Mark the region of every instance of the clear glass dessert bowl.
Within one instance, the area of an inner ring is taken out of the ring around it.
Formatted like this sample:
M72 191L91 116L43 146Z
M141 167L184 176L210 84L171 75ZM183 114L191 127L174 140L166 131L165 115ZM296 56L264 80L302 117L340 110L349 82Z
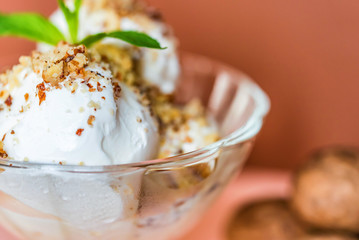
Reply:
M183 104L193 98L200 98L209 112L217 121L221 136L220 140L199 150L169 158L152 160L131 164L104 166L75 166L43 164L4 160L0 160L0 224L21 239L51 240L74 239L100 239L104 240L121 239L176 239L191 229L210 205L218 196L243 165L254 143L255 138L262 126L264 118L269 109L269 100L263 91L245 75L237 70L204 57L182 52L182 73L180 85L176 94L176 101Z

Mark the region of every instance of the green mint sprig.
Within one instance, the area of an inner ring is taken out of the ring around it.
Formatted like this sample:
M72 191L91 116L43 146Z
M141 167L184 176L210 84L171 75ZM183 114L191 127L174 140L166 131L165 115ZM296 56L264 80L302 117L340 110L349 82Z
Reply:
M46 18L36 13L20 13L8 14L0 13L0 36L7 36L20 37L37 42L46 43L52 45L56 45L61 41L67 41L73 44L83 44L88 47L105 38L112 38L119 39L135 46L157 49L167 49L160 46L158 41L144 33L135 31L117 31L105 33L100 33L88 36L78 42L79 12L83 0L74 0L74 9L73 11L68 8L63 0L58 0L59 6L65 17L68 27L71 40L66 38L57 27Z
M79 11L81 6L82 0L75 0L74 5L74 11L71 11L66 5L63 0L58 0L58 4L65 17L66 20L69 28L69 32L71 37L72 42L75 43L77 42L78 33L79 21Z
M25 38L34 41L47 43L55 46L59 42L65 39L64 35L50 22L45 18L40 15L31 13L26 13L4 14L0 13L0 36L12 36Z
M107 37L121 39L121 40L136 46L141 47L146 47L151 46L151 48L159 49L163 49L157 41L145 34L140 32L132 31L115 31L113 32L105 33L101 33L93 35L91 35L82 40L80 43L88 47L101 40Z

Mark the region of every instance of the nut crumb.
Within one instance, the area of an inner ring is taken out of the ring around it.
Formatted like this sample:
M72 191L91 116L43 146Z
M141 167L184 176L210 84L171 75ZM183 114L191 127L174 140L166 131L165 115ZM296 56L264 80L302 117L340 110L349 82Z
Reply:
M15 131L13 130L11 130L11 134L15 134Z
M5 104L10 107L12 104L12 98L10 94L6 100L5 99Z
M79 129L76 131L76 135L81 136L83 131L85 130L83 129Z
M25 101L28 101L29 97L29 94L27 93L24 95Z
M4 149L3 148L3 139L0 143L0 158L7 158L8 156L8 155ZM4 137L6 135L5 133Z
M39 105L41 105L42 102L45 101L46 97L45 89L45 85L44 82L41 83L36 86L37 90L38 88Z
M87 125L93 126L93 121L95 120L95 116L94 115L90 115L87 122L89 124Z
M102 92L103 90L103 89L100 84L101 83L97 82L97 90L98 92Z
M41 53L37 51L33 52L31 60L33 69L38 74L42 73L42 77L46 83L49 83L53 86L58 86L58 84L66 79L66 77L70 76L74 77L79 76L83 76L84 72L84 68L89 64L89 60L86 48L83 45L77 46L70 45L64 42L60 42L53 50L46 53Z
M101 109L101 108L100 104L91 100L88 104L87 106L91 108L94 108L95 112L96 110L97 109Z

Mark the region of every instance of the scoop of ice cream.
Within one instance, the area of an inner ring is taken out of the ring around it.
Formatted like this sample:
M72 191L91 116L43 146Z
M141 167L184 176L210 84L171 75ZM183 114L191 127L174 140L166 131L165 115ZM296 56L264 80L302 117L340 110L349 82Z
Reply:
M1 76L3 109L0 113L0 133L2 137L3 150L11 159L35 162L88 165L104 165L137 162L150 159L156 156L159 136L156 122L151 116L149 109L141 103L138 96L126 85L113 79L111 73L106 65L93 61L83 46L73 47L66 45L61 45L47 53L34 53L32 58L26 57L21 59L22 64Z
M98 1L86 0L81 8L79 16L79 39L82 39L89 35L103 32L107 32L117 30L128 30L144 32L158 41L163 46L168 48L160 51L153 49L149 49L145 48L141 49L136 48L117 39L105 39L102 43L112 44L119 47L123 47L131 49L133 53L133 57L139 61L139 71L142 78L158 87L166 94L172 93L175 89L180 69L177 53L177 42L168 25L158 19L158 14L154 14L146 8L141 8L135 7L138 1L128 1L102 0ZM68 27L64 16L60 10L56 10L50 19L65 35L69 36L68 31ZM47 49L45 45L40 45L39 50Z

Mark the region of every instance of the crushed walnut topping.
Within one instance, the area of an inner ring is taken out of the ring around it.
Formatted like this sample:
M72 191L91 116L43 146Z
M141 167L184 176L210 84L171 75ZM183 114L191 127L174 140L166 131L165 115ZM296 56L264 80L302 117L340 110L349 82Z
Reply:
M81 136L83 131L84 131L84 129L80 129L82 128L78 129L76 132L76 135Z
M211 144L219 139L218 129L208 120L203 105L198 99L194 99L183 107L179 107L172 104L156 103L155 108L156 113L160 121L160 125L164 134L161 136L159 157L162 158L171 156L183 153L183 144L189 144L195 147L196 149Z
M20 82L18 78L18 76L20 73L20 72L24 70L26 66L19 64L20 65L15 65L11 70L7 70L5 73L1 74L0 75L0 81L5 87L5 85L9 85L10 92L13 88L20 86ZM7 93L2 96L6 98L8 93L4 92Z
M92 53L102 62L108 63L111 71L115 79L124 83L130 86L136 85L137 84L142 83L141 79L136 75L134 59L133 61L130 51L124 48L120 48L116 46L103 44L101 43L95 45L92 49Z
M5 104L10 107L12 104L12 98L10 94L6 100L5 99Z
M95 116L94 115L90 115L87 122L89 124L87 125L93 126L93 122L95 121Z
M8 156L8 155L4 149L3 150L4 145L2 140L0 143L0 158L7 158Z
M96 112L96 108L97 109L101 109L101 105L98 103L91 100L87 105L88 107L93 108L95 109Z
M39 104L40 106L43 101L45 101L46 97L45 89L46 90L44 82L41 83L36 86L38 92L37 93L39 100Z
M100 84L101 83L97 82L97 90L98 92L102 92L103 90L103 89Z
M61 42L53 50L46 53L33 52L32 57L32 66L35 73L42 74L42 77L46 83L49 83L53 86L57 86L61 82L68 76L75 77L84 75L84 69L89 63L89 59L86 48L82 45L78 46L73 46L63 42Z

